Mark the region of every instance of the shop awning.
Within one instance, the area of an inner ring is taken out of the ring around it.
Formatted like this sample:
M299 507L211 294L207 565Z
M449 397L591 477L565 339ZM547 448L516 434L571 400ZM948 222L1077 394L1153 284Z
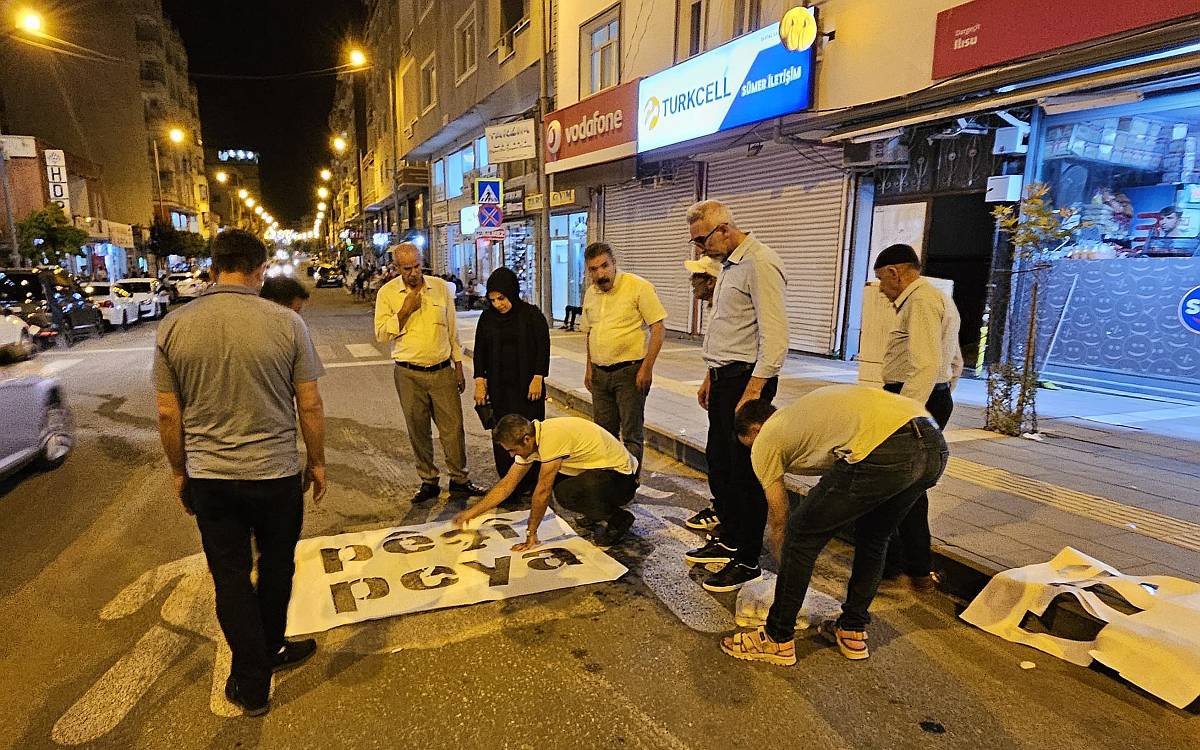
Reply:
M1139 86L1171 76L1194 74L1200 80L1200 44L1179 53L1123 67L1038 83L1004 85L993 89L992 93L916 112L910 111L856 124L836 131L822 138L822 142L831 143L862 139L899 128L1017 106L1038 103L1050 97L1107 89L1138 90Z

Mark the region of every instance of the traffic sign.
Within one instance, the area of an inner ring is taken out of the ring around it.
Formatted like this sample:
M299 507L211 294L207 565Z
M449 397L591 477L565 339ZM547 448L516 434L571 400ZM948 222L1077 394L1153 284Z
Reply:
M502 209L497 205L485 205L479 205L478 216L480 228L489 229L500 227L503 222L503 216Z
M482 205L497 205L501 204L503 195L503 180L499 178L478 178L475 180L474 203Z

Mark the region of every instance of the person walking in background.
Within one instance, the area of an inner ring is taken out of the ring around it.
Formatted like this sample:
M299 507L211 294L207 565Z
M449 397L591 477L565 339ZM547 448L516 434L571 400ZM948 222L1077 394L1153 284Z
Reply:
M310 296L308 290L295 278L280 276L265 279L259 296L289 308L298 313L302 312L303 306Z
M645 399L652 385L654 366L664 338L666 313L652 284L641 277L618 269L613 249L606 243L596 242L585 248L584 261L591 283L584 294L581 327L586 336L585 388L593 394L593 420L620 439L641 466L644 449L644 417Z
M911 400L857 384L820 387L777 412L766 400L750 401L738 411L735 431L740 442L751 447L753 468L769 502L768 547L780 564L774 599L764 627L724 638L721 649L735 658L787 665L796 663L793 635L818 555L842 527L855 521L854 558L841 617L820 623L817 631L851 661L869 658L866 629L870 622L868 611L879 586L888 539L905 513L922 493L935 485L945 470L949 454L943 437L922 407ZM783 476L788 473L821 477L817 484L803 497L790 504Z
M545 420L545 379L548 374L550 351L549 327L539 308L519 299L519 279L511 269L501 267L491 274L486 285L487 303L476 327L473 359L475 380L475 404L490 403L497 418L510 414L519 414L531 420ZM502 446L492 443L498 477L505 477L515 460ZM537 481L537 470L530 470L512 494L518 496L532 493Z
M258 297L267 263L267 248L251 232L230 229L213 240L212 255L218 282L191 304L167 317L158 330L154 369L159 435L172 472L175 492L187 511L195 515L205 556L214 582L218 621L232 652L232 670L226 684L225 696L251 716L268 712L272 672L300 664L317 650L313 638L289 643L284 637L294 569L294 551L302 527L304 491L313 486L313 503L319 503L326 490L323 405L317 381L324 372L303 320L293 311ZM297 416L308 456L302 472L296 442Z
M952 391L961 375L963 364L959 342L960 317L954 302L922 276L919 257L910 245L896 244L883 249L874 264L874 271L880 282L880 290L896 308L897 316L883 355L882 374L885 390L911 399L930 413L940 429L945 429L953 411ZM929 592L937 587L932 572L931 538L928 520L928 496L922 493L902 521L889 546L884 578L896 581L903 573L916 591Z
M716 592L731 591L762 574L759 565L767 507L761 485L754 478L749 449L734 437L735 412L746 402L760 399L770 402L776 394L779 374L788 350L788 331L784 303L785 277L781 260L773 250L737 227L729 209L719 202L710 200L692 205L685 213L693 244L703 255L723 264L713 292L712 314L702 348L707 371L697 396L700 406L709 412L709 427L706 449L710 488L721 530L720 538L710 538L706 544L684 555L691 564L721 563L725 567L705 580L704 589Z
M394 379L421 483L411 502L425 502L440 495L439 471L434 461L431 422L436 423L450 477L449 489L452 496L482 495L485 491L470 482L467 471L461 393L466 389L452 293L447 282L422 273L420 250L410 242L392 247L392 253L399 275L380 288L375 305L374 327L377 341L393 343Z
M713 295L717 279L721 271L721 264L706 255L696 259L684 261L684 267L690 274L690 283L694 299L705 304L705 310L711 310ZM713 536L718 536L719 520L714 505L710 505L687 519L684 524L691 529L713 532Z

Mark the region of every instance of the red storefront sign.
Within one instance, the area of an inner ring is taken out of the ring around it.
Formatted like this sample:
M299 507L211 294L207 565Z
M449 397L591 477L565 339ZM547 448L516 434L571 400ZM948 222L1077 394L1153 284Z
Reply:
M544 119L545 136L544 145L548 172L555 172L622 158L636 154L638 94L638 80L635 79L597 94L570 106L548 114Z
M932 76L935 80L1162 23L1200 12L1200 0L975 0L938 13Z

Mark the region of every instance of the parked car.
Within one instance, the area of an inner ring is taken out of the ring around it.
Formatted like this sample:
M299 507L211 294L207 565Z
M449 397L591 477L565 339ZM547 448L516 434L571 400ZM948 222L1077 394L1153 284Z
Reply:
M0 310L0 364L12 362L27 358L33 354L35 350L33 332L29 324L17 315L10 313L7 308Z
M171 292L172 301L197 298L208 286L208 282L191 273L173 273L167 276L166 282Z
M37 329L34 333L35 340L47 346L60 338L70 345L82 336L91 335L103 336L104 320L100 308L89 300L77 281L63 269L40 268L36 269L0 269L0 309L8 309Z
M131 293L123 289L119 285L104 281L86 282L83 290L88 296L99 308L109 329L119 326L123 328L140 320L139 305Z
M5 477L32 462L44 469L56 468L66 460L75 443L74 422L60 384L54 379L32 376L0 379L0 414L6 415L0 433L0 477Z
M153 278L144 277L123 279L116 283L118 287L131 294L139 307L139 318L159 319L165 315L169 306L170 298L169 292L158 280Z
M344 278L339 269L333 266L322 265L318 268L315 274L315 287L341 287L344 283Z

